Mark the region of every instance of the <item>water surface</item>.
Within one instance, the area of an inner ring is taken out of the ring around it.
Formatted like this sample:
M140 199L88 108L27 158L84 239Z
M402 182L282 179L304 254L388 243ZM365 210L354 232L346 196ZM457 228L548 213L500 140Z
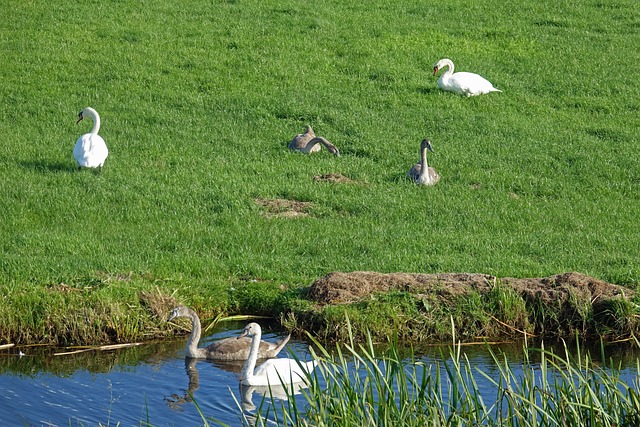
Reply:
M201 360L185 359L184 349L186 338L172 340L112 351L92 352L54 357L51 349L28 348L4 350L0 355L0 426L86 426L107 425L136 426L149 424L155 426L194 426L203 424L198 408L207 416L233 426L241 425L241 412L254 413L266 390L261 388L239 386L240 363L223 363ZM497 369L487 349L483 345L462 348L472 364L490 375L497 374ZM450 354L446 347L430 347L421 350L420 360L430 364L444 363ZM514 372L521 371L522 358L521 343L494 349L505 353ZM236 336L245 324L226 324L214 334L201 341L201 347L223 337ZM306 343L292 339L279 357L290 357L290 350L303 360L311 359ZM626 351L611 354L625 366L630 365L623 373L631 379L634 374L633 365L638 353ZM487 399L495 399L495 389L479 374L476 379ZM282 335L266 328L263 339L274 341L282 339ZM284 391L274 390L275 398L284 397ZM300 407L304 407L304 398L300 395L298 401ZM17 352L22 351L27 354L20 357Z
M156 426L171 426L202 425L202 419L193 401L192 395L204 414L231 425L239 425L243 401L239 384L239 374L242 364L223 363L185 358L184 349L186 338L158 343L148 343L141 346L106 352L94 352L63 356L53 356L51 349L26 348L5 350L0 357L0 425L66 426L73 425L95 426L99 424L128 426L149 423ZM245 324L229 324L225 328L201 341L200 345L207 345L214 340L237 335ZM289 357L288 349L304 359L309 359L308 348L304 343L291 341L279 356ZM260 403L261 396L255 390L244 388L244 407L251 410L250 402ZM266 329L262 339L272 341L283 339L280 335ZM27 355L19 357L17 351L23 351Z

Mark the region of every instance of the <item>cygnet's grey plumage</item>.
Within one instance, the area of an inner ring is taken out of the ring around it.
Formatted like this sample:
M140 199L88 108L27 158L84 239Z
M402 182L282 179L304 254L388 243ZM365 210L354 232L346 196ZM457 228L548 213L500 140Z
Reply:
M288 145L288 148L293 150L302 152L307 154L319 151L324 144L328 151L336 156L339 156L339 151L336 146L323 137L316 136L311 126L307 125L305 133L295 135Z
M184 306L180 306L173 309L166 321L170 321L178 317L186 317L190 319L192 323L192 330L187 343L186 349L187 357L222 361L245 360L248 358L252 341L248 337L244 339L226 338L217 341L204 348L199 348L198 344L201 334L201 324L198 316L191 308ZM290 339L290 335L275 343L271 343L263 340L260 343L258 354L259 359L276 357Z
M421 157L420 162L414 165L407 173L407 177L412 180L417 184L422 185L435 185L440 180L440 176L434 168L428 166L426 150L433 152L433 149L429 140L425 138L421 141L420 148L420 153Z

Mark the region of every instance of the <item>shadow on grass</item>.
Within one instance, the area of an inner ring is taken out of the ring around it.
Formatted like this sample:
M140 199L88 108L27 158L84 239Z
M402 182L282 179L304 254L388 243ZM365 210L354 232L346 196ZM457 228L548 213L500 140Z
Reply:
M369 150L365 149L349 147L345 147L340 149L340 153L342 157L346 156L350 156L362 158L366 158L377 159L377 157L374 153Z
M31 160L19 162L23 168L35 170L35 171L44 173L57 172L64 172L68 173L72 172L76 172L78 168L74 163L64 162L53 162L42 160Z
M428 95L433 94L439 91L439 89L435 86L431 86L427 87L423 86L417 88L417 92L422 93L420 94Z

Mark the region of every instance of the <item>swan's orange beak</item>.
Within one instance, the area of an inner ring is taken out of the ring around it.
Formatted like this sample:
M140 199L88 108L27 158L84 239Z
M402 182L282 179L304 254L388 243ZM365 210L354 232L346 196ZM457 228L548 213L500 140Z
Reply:
M83 116L82 113L79 113L77 122L75 123L77 124L81 121L83 120Z
M434 66L433 71L434 69L433 73L434 77L436 75L438 71L438 67L436 66Z

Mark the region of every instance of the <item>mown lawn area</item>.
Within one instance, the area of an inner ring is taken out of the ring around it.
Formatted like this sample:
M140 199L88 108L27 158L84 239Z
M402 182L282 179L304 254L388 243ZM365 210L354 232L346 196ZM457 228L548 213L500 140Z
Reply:
M330 271L422 272L478 272L504 277L541 277L572 270L635 289L640 281L640 158L637 153L640 124L640 10L636 0L590 0L579 2L373 0L368 2L328 0L130 1L5 2L0 11L0 315L13 330L25 327L56 335L46 324L52 311L70 316L81 307L125 317L140 304L140 292L170 296L210 314L254 311L256 305L268 309L273 294L287 288L292 295ZM100 132L111 152L102 171L78 170L71 153L77 138L91 128L89 119L75 125L78 112L89 105L97 110L103 120ZM504 92L468 98L437 90L432 64L444 57L452 58L458 71L475 71ZM419 142L427 136L435 148L428 161L443 177L435 187L418 187L404 177L418 158ZM287 142L308 124L340 148L340 158L325 151L309 155L288 151ZM260 201L278 199L307 203L302 216L274 216ZM351 182L335 183L313 180L322 174L341 174ZM241 291L255 281L264 284L263 296Z

